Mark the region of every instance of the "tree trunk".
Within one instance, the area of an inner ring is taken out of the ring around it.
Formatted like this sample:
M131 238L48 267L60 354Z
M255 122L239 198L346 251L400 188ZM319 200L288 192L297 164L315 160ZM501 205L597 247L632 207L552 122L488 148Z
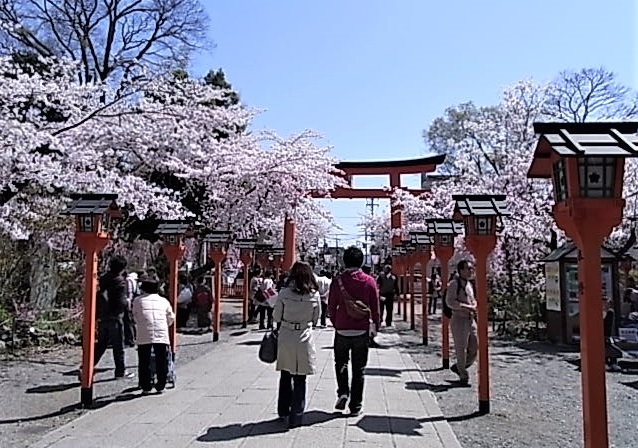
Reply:
M30 241L33 250L33 254L30 258L30 274L29 278L30 290L30 303L33 309L38 311L49 310L54 306L55 300L60 283L55 255L47 241L42 239L37 236L33 236Z

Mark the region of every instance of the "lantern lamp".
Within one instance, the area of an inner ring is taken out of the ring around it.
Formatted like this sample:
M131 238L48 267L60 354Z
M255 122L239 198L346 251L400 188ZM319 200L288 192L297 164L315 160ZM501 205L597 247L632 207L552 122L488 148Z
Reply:
M117 194L72 194L70 197L72 201L68 208L61 213L64 215L76 215L76 231L83 234L95 234L106 233L110 228L112 218L117 218L122 216L119 208L115 202L118 196Z
M212 230L205 233L203 240L207 245L215 251L220 252L227 250L233 236L231 231L217 230Z
M172 246L176 246L180 245L184 236L191 234L191 227L190 222L181 220L161 220L158 225L155 234L160 235L166 245Z
M454 247L455 237L462 234L464 230L463 222L450 219L440 219L427 219L426 222L428 230L428 234L433 238L434 245L440 247Z
M506 195L453 195L453 198L456 202L455 206L454 219L457 220L462 219L465 226L465 230L466 236L491 236L496 235L497 227L497 218L511 215L507 208Z
M610 199L622 197L622 189L624 170L624 157L638 157L638 123L634 122L588 123L534 123L535 132L541 135L535 149L534 159L528 172L529 178L552 178L553 182L554 199L557 204L572 199Z

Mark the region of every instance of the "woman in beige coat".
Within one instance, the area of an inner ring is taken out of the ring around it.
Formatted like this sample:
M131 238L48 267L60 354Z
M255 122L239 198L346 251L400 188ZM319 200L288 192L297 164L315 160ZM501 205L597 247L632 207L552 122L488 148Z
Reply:
M285 287L279 292L273 313L273 320L277 323L278 333L278 339L277 370L281 372L279 385L278 408L279 417L287 417L291 427L300 426L305 406L306 376L315 374L316 362L316 352L312 336L313 328L317 323L320 313L320 298L317 284L313 271L308 263L298 262L293 265Z

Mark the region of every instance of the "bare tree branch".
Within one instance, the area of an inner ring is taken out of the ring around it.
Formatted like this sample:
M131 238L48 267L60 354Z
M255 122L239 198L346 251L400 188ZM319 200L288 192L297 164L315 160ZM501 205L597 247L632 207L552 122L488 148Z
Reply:
M28 50L47 57L64 56L83 63L82 82L88 82L96 78L104 82L115 74L122 76L130 72L130 67L141 60L155 67L172 69L184 66L194 51L208 46L206 35L208 27L208 19L199 0L0 0L0 20L4 25L0 32L6 50Z

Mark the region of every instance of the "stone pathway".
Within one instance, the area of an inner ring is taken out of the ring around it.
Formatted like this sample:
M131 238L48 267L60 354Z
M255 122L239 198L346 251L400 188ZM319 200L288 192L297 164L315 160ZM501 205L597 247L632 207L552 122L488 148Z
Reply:
M371 349L366 379L363 414L355 418L333 412L336 386L332 350L333 329L324 329L316 332L318 374L308 378L307 405L304 426L290 430L276 416L276 397L278 375L273 366L261 363L257 357L258 345L264 333L255 331L236 332L224 346L185 365L177 367L178 379L177 388L159 396L140 397L140 391L131 391L108 403L99 403L96 409L47 435L32 448L68 448L195 447L278 447L379 447L460 448L460 444L442 414L433 393L423 387L424 378L410 356L392 347L398 340L398 335L379 335L378 340L383 348Z

